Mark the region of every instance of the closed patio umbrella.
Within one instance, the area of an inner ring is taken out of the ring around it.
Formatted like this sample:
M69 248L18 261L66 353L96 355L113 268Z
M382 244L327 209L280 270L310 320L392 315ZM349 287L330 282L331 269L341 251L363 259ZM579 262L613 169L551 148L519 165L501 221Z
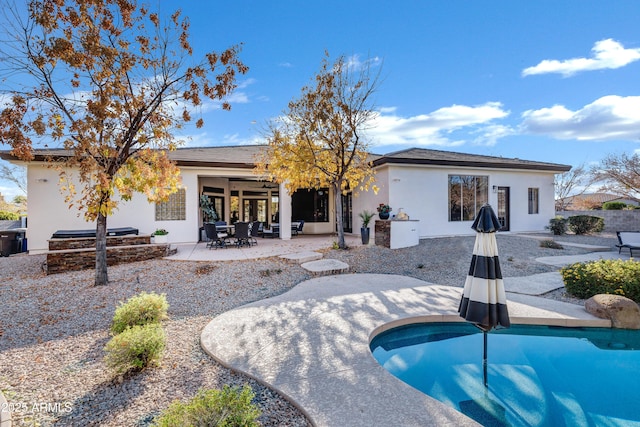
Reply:
M484 204L481 208L473 223L472 227L477 233L469 272L466 278L462 297L458 311L461 317L474 324L483 331L483 378L485 387L487 387L487 332L499 326L507 329L510 325L505 290L501 272L495 233L500 227L498 219L490 205Z

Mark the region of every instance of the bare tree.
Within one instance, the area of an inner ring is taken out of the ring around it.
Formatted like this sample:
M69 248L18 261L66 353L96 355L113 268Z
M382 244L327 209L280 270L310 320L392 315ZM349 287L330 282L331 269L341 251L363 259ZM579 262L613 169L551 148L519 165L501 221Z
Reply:
M561 211L565 210L571 197L582 195L588 189L592 182L592 178L584 164L582 164L564 173L555 175L554 182L556 206L556 211Z
M16 185L21 192L25 195L27 195L27 191L26 172L25 168L20 166L13 166L5 164L0 164L0 180L4 180L12 183Z
M630 155L623 153L621 154L611 154L605 157L591 172L593 179L602 184L599 191L605 191L636 200L640 197L640 156L637 154Z

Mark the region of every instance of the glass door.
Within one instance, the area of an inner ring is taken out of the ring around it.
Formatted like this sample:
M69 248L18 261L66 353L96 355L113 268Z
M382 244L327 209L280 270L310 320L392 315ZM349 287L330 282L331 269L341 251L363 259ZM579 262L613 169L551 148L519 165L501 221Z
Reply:
M342 204L343 228L344 232L351 233L352 231L352 192L341 196Z
M509 231L510 227L510 204L509 199L510 187L498 187L498 199L497 214L501 227L500 231Z

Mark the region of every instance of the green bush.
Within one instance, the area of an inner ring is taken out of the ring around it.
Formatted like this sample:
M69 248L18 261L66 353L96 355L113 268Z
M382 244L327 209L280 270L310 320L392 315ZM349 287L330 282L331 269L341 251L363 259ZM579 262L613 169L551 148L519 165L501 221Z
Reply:
M571 231L577 235L589 234L594 233L601 232L604 228L604 218L600 217L585 215L577 215L575 216L570 216L568 219L568 226Z
M600 260L586 263L576 263L565 267L560 270L567 292L579 298L587 299L597 294L615 294L622 295L640 303L640 263L632 260Z
M20 218L19 214L13 212L5 211L0 211L0 220L9 220L16 221L20 219Z
M562 235L566 233L567 229L567 219L561 216L556 216L549 221L549 225L546 227L555 235Z
M607 202L603 203L602 208L604 210L621 210L625 209L627 205L623 202L613 201L609 201L611 202Z
M114 336L107 344L105 348L106 353L105 360L106 364L118 373L125 373L129 371L135 371L142 370L149 366L154 366L159 365L166 344L166 340L164 332L160 324L137 325L126 329L122 332Z
M153 323L157 323L167 318L168 304L165 294L160 294L142 292L138 295L132 297L125 303L121 302L119 307L116 309L111 328L111 331L114 335L122 332L128 327Z
M200 390L194 398L187 402L174 402L155 420L153 425L159 427L188 426L248 427L260 426L257 421L260 411L255 404L250 403L254 396L252 389L246 384L242 389L225 385L223 390Z

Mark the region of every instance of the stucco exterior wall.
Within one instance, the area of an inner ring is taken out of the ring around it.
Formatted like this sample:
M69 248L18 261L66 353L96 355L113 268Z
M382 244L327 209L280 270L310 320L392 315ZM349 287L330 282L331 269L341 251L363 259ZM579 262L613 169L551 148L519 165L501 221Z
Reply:
M511 170L493 170L477 168L458 168L429 166L395 165L386 164L379 169L376 178L380 191L376 196L371 190L354 199L354 233L358 233L362 222L357 215L365 209L373 212L379 203L388 203L393 209L392 214L397 214L401 208L409 217L420 221L420 237L430 237L452 235L470 235L474 233L471 227L473 221L448 221L448 175L470 175L487 176L489 180L489 202L496 210L498 194L493 191L493 186L505 186L510 188L510 230L515 232L536 231L543 231L548 222L554 215L554 200L553 173L546 172ZM539 214L528 214L528 188L539 188Z

